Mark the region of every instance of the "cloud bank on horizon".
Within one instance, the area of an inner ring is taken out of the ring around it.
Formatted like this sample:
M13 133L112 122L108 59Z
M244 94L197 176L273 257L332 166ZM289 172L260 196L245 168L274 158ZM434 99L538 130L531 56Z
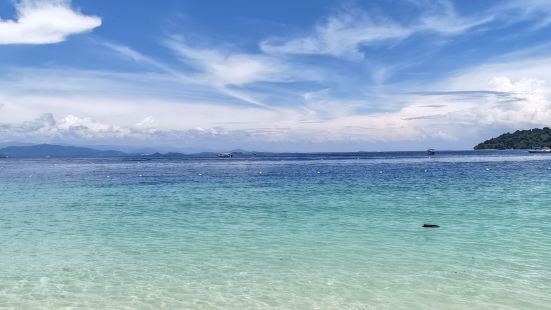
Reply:
M180 150L207 150L242 148L279 151L316 151L445 148L451 149L468 148L486 138L506 131L551 125L550 58L551 2L538 0L493 2L489 4L461 1L409 1L396 5L386 1L359 3L329 1L294 3L287 1L264 2L260 4L237 0L221 3L209 0L198 3L170 0L162 3L125 1L30 0L0 2L0 141L42 142L84 144L120 144Z

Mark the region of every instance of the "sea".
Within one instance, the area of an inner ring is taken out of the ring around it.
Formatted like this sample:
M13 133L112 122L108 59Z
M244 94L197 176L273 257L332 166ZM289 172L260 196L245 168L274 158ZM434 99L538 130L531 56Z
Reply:
M170 158L0 159L0 309L551 309L551 155L514 151L450 151L428 156L423 152L333 153L300 154L237 154L232 158L197 156ZM437 224L439 228L424 228L422 224Z

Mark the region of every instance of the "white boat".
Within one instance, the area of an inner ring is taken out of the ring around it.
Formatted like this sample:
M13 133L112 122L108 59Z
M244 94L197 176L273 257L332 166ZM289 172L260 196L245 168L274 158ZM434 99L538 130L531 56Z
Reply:
M219 153L215 155L218 157L221 158L230 158L234 156L230 153Z
M543 147L541 148L528 150L529 153L551 153L551 148L549 147Z

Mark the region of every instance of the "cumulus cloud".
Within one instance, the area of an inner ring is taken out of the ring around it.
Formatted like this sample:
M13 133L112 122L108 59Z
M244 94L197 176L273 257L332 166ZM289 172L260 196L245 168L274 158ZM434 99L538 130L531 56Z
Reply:
M69 115L60 121L56 121L54 117L51 113L46 113L35 119L23 122L19 124L0 124L0 132L4 136L10 138L22 138L35 137L48 138L65 135L74 137L76 136L85 138L105 134L113 135L118 133L117 127L107 125L84 118L79 118L73 115Z
M132 126L119 126L97 121L90 118L83 118L73 115L68 115L60 120L56 120L52 113L46 113L35 119L17 124L0 124L0 136L5 139L9 140L18 139L26 139L42 141L46 139L95 141L110 140L120 140L128 138L152 138L157 130L151 127L151 119L147 118L140 122Z
M539 125L547 125L551 123L551 103L546 93L546 81L530 78L525 78L515 81L512 80L507 77L496 77L490 81L490 87L498 91L510 93L516 100L501 102L492 102L479 106L477 110L480 119L485 122L492 122L509 124L515 126L530 125L528 124Z
M221 126L207 127L198 127L186 129L159 129L147 118L135 124L124 126L110 124L72 115L71 114L57 121L50 112L33 120L12 124L0 124L0 137L4 140L33 141L31 142L59 141L85 143L106 143L129 144L135 143L184 145L194 143L198 146L214 146L218 143L232 147L239 147L245 144L259 144L267 142L276 142L290 143L302 141L321 143L329 141L377 141L383 137L369 135L369 128L354 125L354 117L335 120L325 123L317 122L303 123L284 121L279 125L269 124L262 126L245 127L239 126L234 128ZM349 124L344 127L339 124L340 120ZM362 122L368 119L357 119ZM387 134L386 138L393 138ZM402 134L399 138L404 138Z
M502 130L548 126L551 122L551 102L545 81L532 78L523 78L515 80L508 77L493 77L487 84L487 88L491 91L478 92L478 95L471 94L466 98L460 91L456 94L449 92L444 92L439 96L432 95L429 97L421 95L411 104L401 109L398 113L402 120L410 121L414 127L438 128L449 134L450 138L459 139L465 136L468 131L482 133L489 132L493 127ZM431 102L438 102L438 105L432 105Z
M0 19L0 44L48 44L63 42L68 36L90 31L95 28L101 26L101 19L96 16L87 16L71 8L69 0L22 0L15 2L17 12L17 16L15 20L4 20Z
M410 102L397 111L380 113L362 113L353 107L350 113L332 114L336 117L318 122L306 123L294 133L306 134L318 141L338 141L375 142L379 143L413 141L419 142L441 140L452 141L463 147L472 147L481 137L491 133L517 129L547 126L551 123L551 97L544 81L532 78L512 79L508 77L494 77L487 80L485 90L479 91L456 91L422 92L415 94L405 94L401 99ZM332 101L326 98L316 102L323 102Z
M68 115L57 121L51 113L47 113L35 119L19 123L0 123L0 140L9 141L28 141L37 143L52 142L83 144L115 144L123 146L129 146L133 145L142 146L147 145L152 147L157 146L162 148L172 144L172 149L177 148L183 149L188 148L196 149L215 148L232 143L251 141L250 137L258 133L254 131L241 130L237 129L231 130L221 127L215 127L205 128L199 127L187 129L158 129L152 117L147 117L135 124L123 126L106 123L89 118L72 115Z

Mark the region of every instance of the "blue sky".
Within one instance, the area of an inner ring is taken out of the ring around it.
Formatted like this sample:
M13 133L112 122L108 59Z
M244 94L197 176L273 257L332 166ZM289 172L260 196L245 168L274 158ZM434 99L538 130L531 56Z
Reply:
M551 76L551 2L543 0L507 1L251 1L132 1L0 0L0 142L60 143L86 145L120 145L185 151L245 149L287 151L421 150L432 146L441 149L468 149L480 141L506 131L546 126L551 123L549 80Z

